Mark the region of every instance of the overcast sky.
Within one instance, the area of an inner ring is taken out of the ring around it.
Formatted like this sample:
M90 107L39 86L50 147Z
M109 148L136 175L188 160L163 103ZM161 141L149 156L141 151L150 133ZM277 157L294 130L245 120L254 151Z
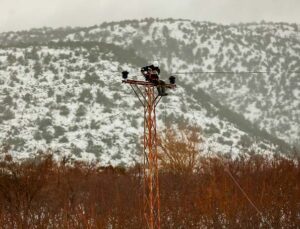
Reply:
M150 0L53 0L0 0L0 32L12 30L21 30L36 27L49 26L53 27L68 26L89 26L101 23L105 21L117 21L125 19L139 19L147 17L164 18L183 18L204 21L209 21L228 24L228 23L249 22L265 20L266 21L274 21L295 22L300 24L300 0Z

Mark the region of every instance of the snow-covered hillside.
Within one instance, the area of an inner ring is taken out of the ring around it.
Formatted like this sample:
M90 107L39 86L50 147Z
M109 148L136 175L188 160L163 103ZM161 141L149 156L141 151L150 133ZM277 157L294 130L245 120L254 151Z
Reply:
M211 147L215 151L235 153L253 149L257 150L274 149L278 145L287 148L286 144L274 136L276 135L287 142L297 144L300 138L300 87L299 74L294 72L300 72L300 39L298 35L299 26L294 24L272 23L230 25L221 25L205 22L197 22L186 20L164 20L147 19L140 21L127 21L108 23L86 28L62 28L58 29L44 28L27 31L0 33L0 128L0 141L13 146L13 151L20 157L25 157L39 149L45 149L49 147L62 153L69 153L87 159L97 158L104 163L124 163L133 162L139 158L142 120L142 109L129 88L121 84L120 72L124 69L129 70L135 77L140 68L154 60L159 60L162 68L162 77L166 79L172 72L233 72L264 71L269 73L257 74L208 73L186 74L177 74L178 88L162 101L158 111L159 125L162 129L166 122L188 123L202 128L205 141L204 147L206 151ZM268 130L271 135L262 129Z
M296 24L278 23L255 23L231 25L223 25L206 22L199 22L187 20L176 20L172 19L162 20L149 18L141 21L136 20L106 23L96 26L84 28L67 28L53 29L49 28L33 29L29 31L11 32L0 34L0 44L5 45L16 45L22 43L43 43L51 41L91 41L104 42L135 50L138 55L148 60L159 59L163 68L170 72L189 72L210 71L225 72L264 71L268 73L262 74L195 74L185 76L199 81L202 88L224 104L239 113L246 116L249 120L290 143L299 144L300 134L300 104L299 100L300 74L300 26ZM184 80L184 75L179 76Z
M120 70L125 69L136 73L139 61L144 61L128 51L131 56L126 64L117 56L125 50L99 45L88 45L80 43L61 43L47 46L31 46L19 48L6 48L0 50L1 69L0 94L1 105L0 118L0 141L12 146L12 151L18 158L26 157L40 149L44 150L50 148L60 154L71 153L78 158L89 159L99 159L102 163L109 164L131 163L139 159L141 151L140 146L141 136L143 132L142 123L143 110L129 87L121 83ZM158 109L160 132L166 123L187 123L201 127L205 141L204 149L207 153L209 148L214 151L235 153L248 151L252 149L261 151L274 149L269 142L276 143L276 139L265 135L257 136L250 127L244 128L239 120L230 120L231 112L226 116L224 108L201 89L194 89L186 82L179 82L178 88L167 97L163 99Z
M125 47L135 49L139 55L149 59L159 59L165 69L169 72L199 72L203 71L232 72L262 71L267 73L261 74L206 74L180 75L181 78L187 77L193 80L197 80L202 88L224 104L244 115L251 121L256 123L263 128L292 144L299 144L300 136L300 32L300 26L296 24L276 23L247 24L233 25L222 25L204 22L197 22L186 20L160 20L148 19L141 21L131 21L116 23L104 23L97 27L93 27L68 34L64 40L101 41L116 44Z

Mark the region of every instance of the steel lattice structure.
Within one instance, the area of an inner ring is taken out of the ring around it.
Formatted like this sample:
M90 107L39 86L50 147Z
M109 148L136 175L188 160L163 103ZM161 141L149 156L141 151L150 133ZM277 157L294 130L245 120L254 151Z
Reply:
M143 195L144 203L144 218L146 227L151 229L155 229L160 228L160 193L159 188L158 165L157 137L156 126L156 108L162 97L157 94L155 89L156 85L150 82L146 81L128 80L127 79L122 81L122 82L130 85L139 100L144 108L144 167L143 165L144 178L143 187L144 191ZM176 86L175 84L166 84L165 87L173 90Z

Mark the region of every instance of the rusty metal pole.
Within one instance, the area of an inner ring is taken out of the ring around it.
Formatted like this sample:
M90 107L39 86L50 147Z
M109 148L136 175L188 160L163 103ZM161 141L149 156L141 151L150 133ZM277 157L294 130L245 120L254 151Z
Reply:
M153 229L160 228L160 202L159 187L157 151L156 121L155 102L155 96L154 87L146 86L145 89L145 94L146 102L144 107L145 111L144 122L144 131L145 129L144 138L144 195L144 215L146 223L148 228Z
M158 164L157 135L156 128L156 105L160 102L161 96L155 94L155 89L157 85L150 82L145 81L131 80L127 79L122 81L122 82L130 85L139 100L144 108L144 134L143 138L144 142L144 168L143 166L144 178L143 186L144 191L143 195L144 207L143 211L144 217L145 227L149 229L160 229L161 222L160 217L160 198ZM173 84L165 84L165 87L171 89L176 89L175 81ZM143 89L139 88L142 87Z

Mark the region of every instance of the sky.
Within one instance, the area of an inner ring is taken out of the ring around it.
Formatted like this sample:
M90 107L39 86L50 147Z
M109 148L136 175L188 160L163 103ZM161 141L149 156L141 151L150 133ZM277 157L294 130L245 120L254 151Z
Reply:
M201 21L208 21L226 24L244 22L259 22L263 20L267 21L282 22L300 23L300 0L150 0L52 0L0 0L0 32L15 30L23 30L40 27L89 26L100 24L105 21L118 21L126 19L141 19L146 17L163 18L180 18Z

